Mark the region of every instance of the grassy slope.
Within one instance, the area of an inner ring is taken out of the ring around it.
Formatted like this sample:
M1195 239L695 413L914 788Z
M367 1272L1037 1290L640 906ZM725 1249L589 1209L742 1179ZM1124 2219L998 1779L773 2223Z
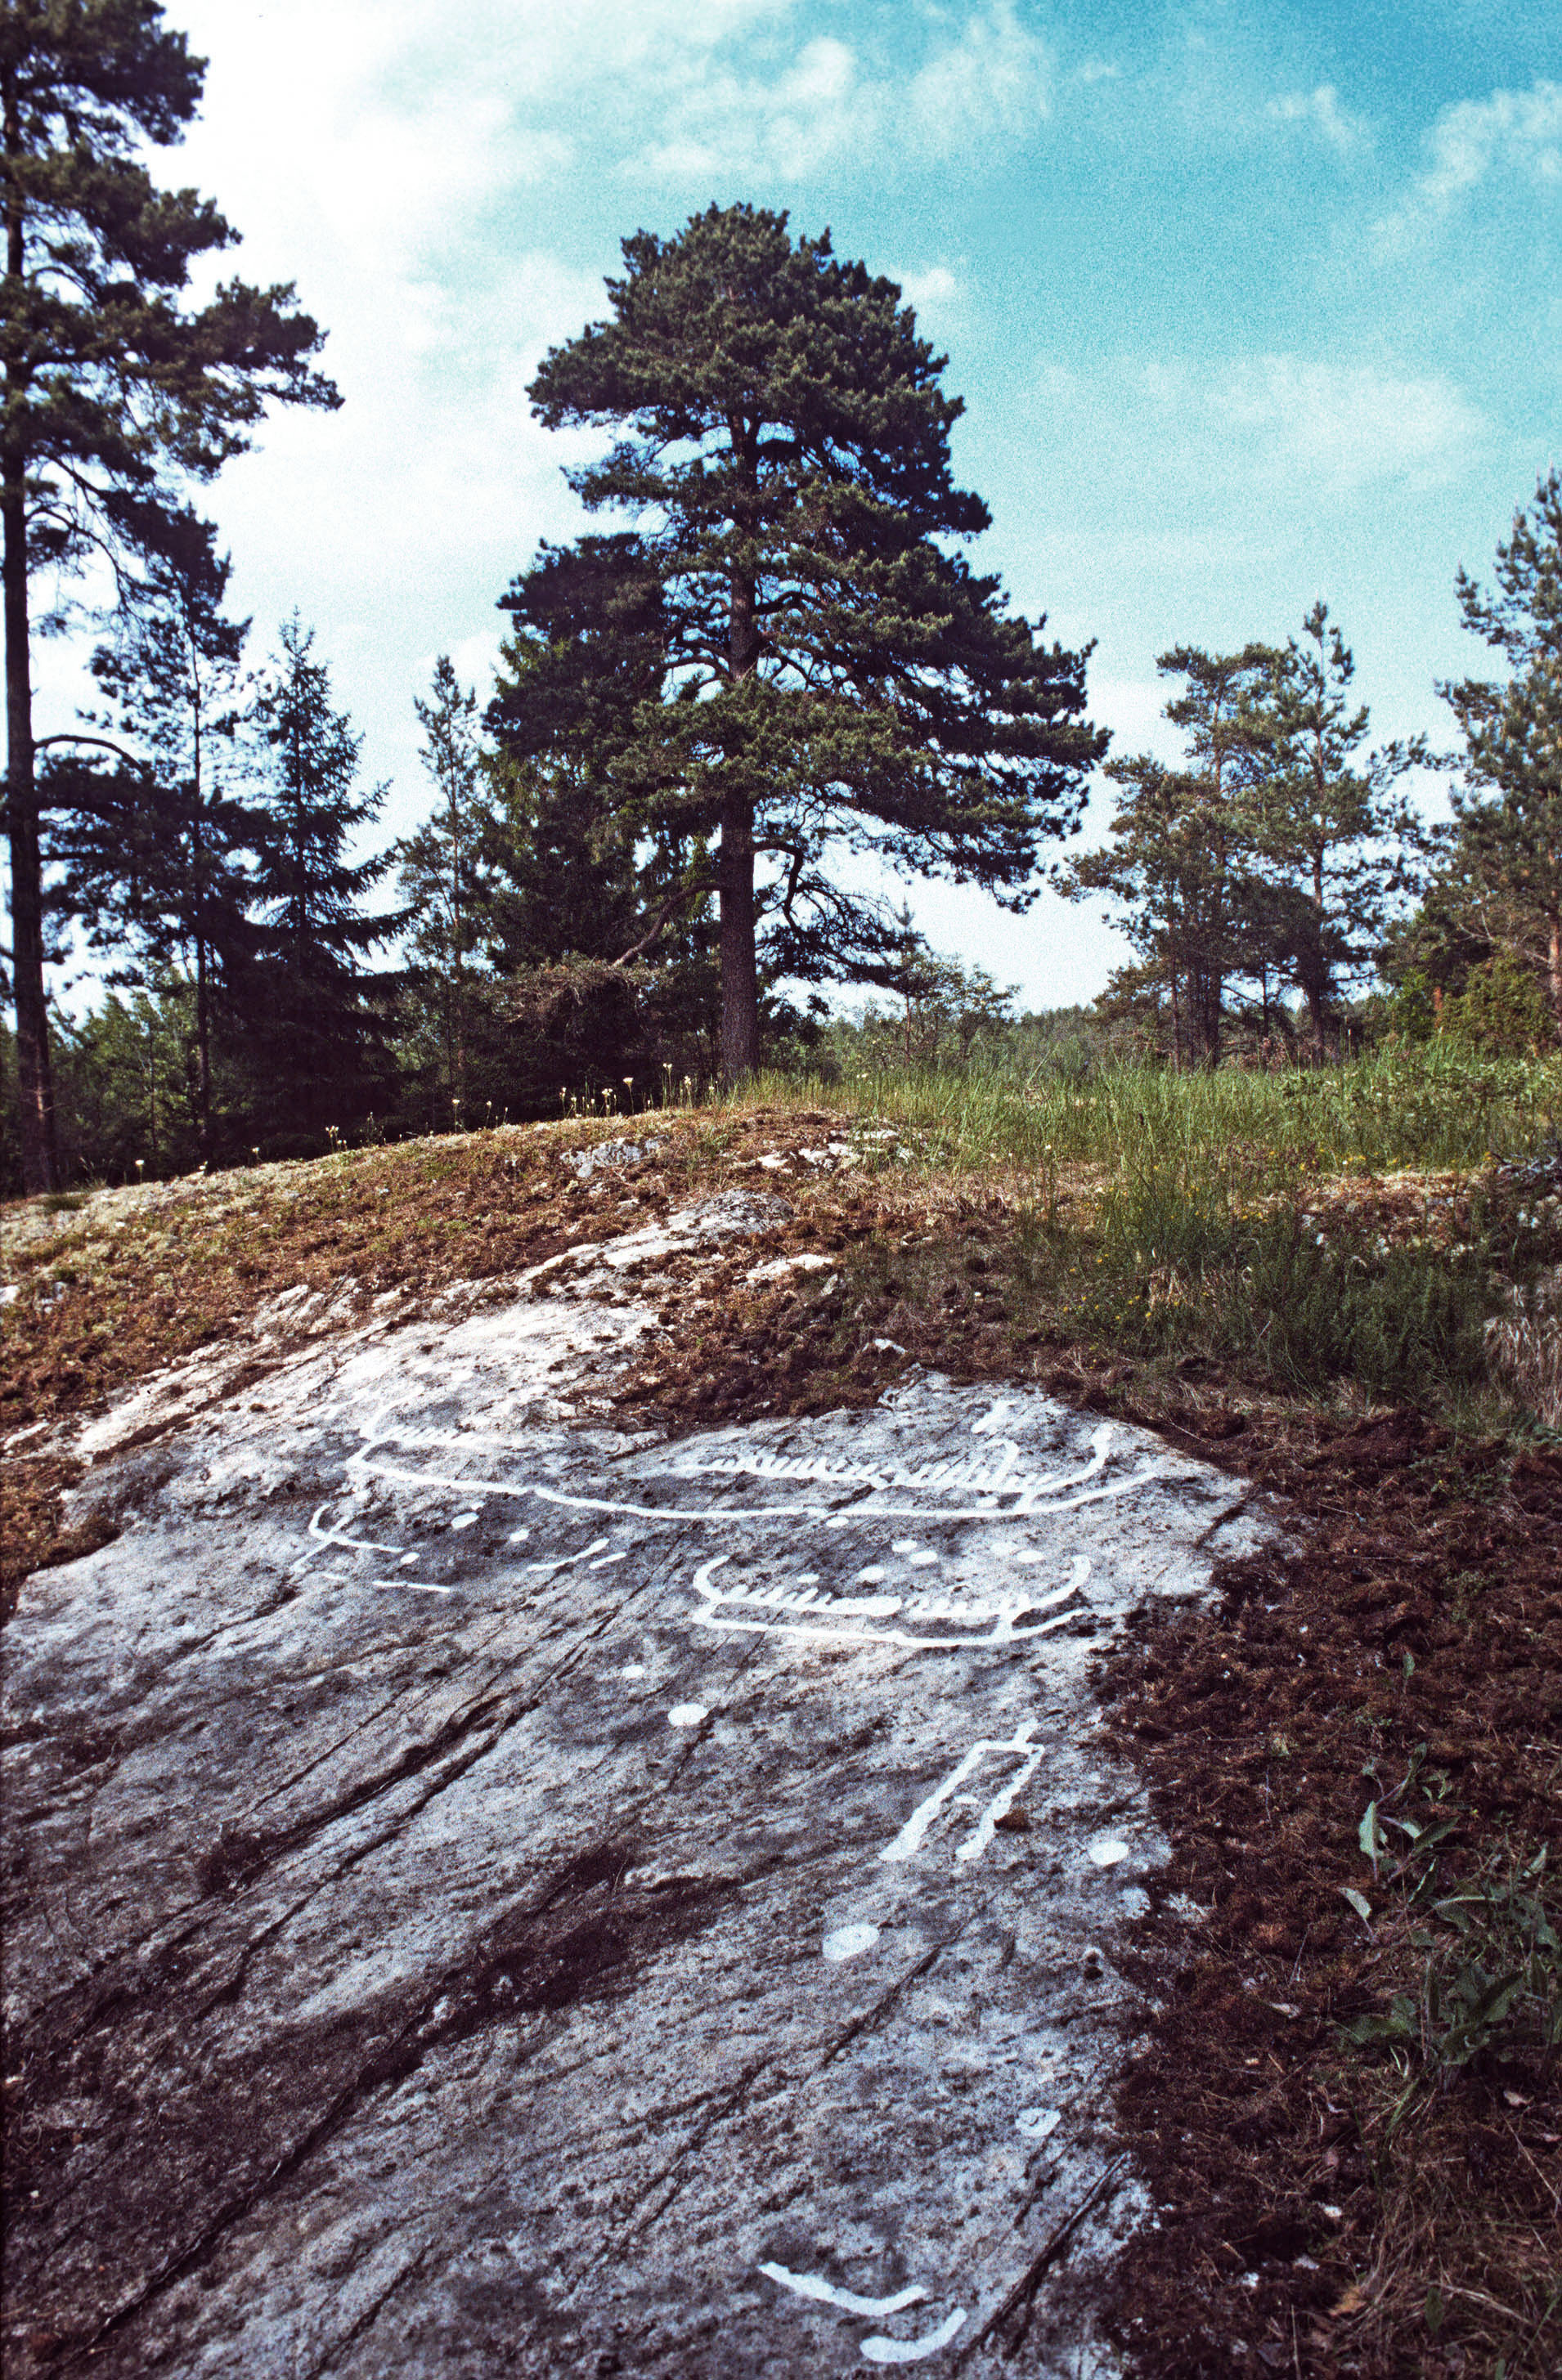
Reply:
M1174 1078L1133 1073L1039 1093L968 1080L762 1087L743 1102L633 1124L663 1145L594 1196L558 1164L561 1148L626 1129L601 1120L425 1142L8 1214L0 1261L19 1293L0 1314L7 1574L80 1550L59 1519L71 1466L15 1441L214 1338L279 1292L306 1282L348 1315L397 1290L408 1312L457 1279L494 1281L710 1187L782 1187L796 1209L774 1243L832 1252L832 1275L750 1288L751 1246L674 1304L621 1396L625 1419L708 1420L868 1401L912 1359L970 1377L1032 1379L1080 1403L1151 1423L1291 1505L1299 1550L1227 1571L1218 1609L1156 1624L1109 1666L1111 1723L1149 1769L1174 1850L1160 1898L1182 1892L1209 1912L1194 1937L1152 1912L1138 1951L1161 2009L1126 2084L1120 2119L1166 2213L1124 2265L1120 2323L1147 2372L1550 2373L1562 2350L1555 2248L1562 2107L1545 2026L1562 2022L1562 1961L1546 1941L1544 1874L1528 1874L1562 1811L1562 1442L1494 1371L1486 1322L1562 1259L1562 1176L1551 1170L1562 1069L1473 1066L1437 1051L1326 1076ZM847 1098L863 1122L899 1135L831 1159Z

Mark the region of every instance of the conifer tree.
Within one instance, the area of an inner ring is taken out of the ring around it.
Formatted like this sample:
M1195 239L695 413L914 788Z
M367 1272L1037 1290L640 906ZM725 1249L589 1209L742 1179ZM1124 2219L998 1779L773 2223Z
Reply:
M660 682L604 769L626 843L663 833L680 853L685 906L719 901L723 1071L731 1080L757 1062L761 960L802 976L852 978L894 949L894 919L883 905L845 892L829 868L836 852L984 884L1013 909L1029 905L1040 842L1078 823L1086 773L1106 741L1085 719L1084 655L1043 645L1032 625L1008 613L1001 587L948 548L988 526L986 506L953 482L948 437L962 407L940 386L945 363L921 338L896 285L835 258L828 236L792 240L785 215L744 205L709 210L667 241L643 230L624 242L625 273L608 284L610 315L545 358L530 393L545 425L592 424L617 433L606 457L572 477L588 507L632 512L641 525L623 568L658 590L666 645Z
M217 1151L213 1105L214 1015L242 975L254 941L249 924L258 816L243 792L248 763L238 737L244 701L242 653L249 623L231 620L223 610L232 564L215 550L215 530L187 506L159 518L141 578L117 617L116 638L94 654L93 673L114 707L99 723L129 745L128 766L84 771L76 754L48 769L41 785L46 807L68 813L49 846L67 869L68 904L97 948L130 947L140 965L136 980L165 977L176 963L187 968L193 990L195 1075L192 1095L200 1160L209 1164Z
M1220 1059L1226 981L1251 969L1256 954L1252 933L1260 794L1273 765L1274 726L1268 705L1277 658L1272 648L1251 642L1237 653L1221 655L1181 645L1157 657L1158 671L1185 680L1185 691L1165 705L1165 718L1185 731L1187 767L1172 771L1148 754L1109 761L1104 772L1121 787L1109 844L1069 862L1056 880L1068 898L1104 891L1127 912L1125 929L1141 957L1135 982L1163 987L1170 1000L1175 1056L1213 1067Z
M470 978L481 962L489 925L493 871L482 848L490 814L482 796L482 769L475 693L461 687L448 655L437 660L429 700L415 697L415 710L426 735L421 757L436 790L436 808L421 828L395 847L400 886L411 921L409 947L425 969L439 1008L445 1090L454 1121L459 1123L466 1100L470 1018Z
M345 1130L375 1099L384 1022L360 962L402 922L390 915L365 917L361 904L389 870L389 856L356 860L349 855L360 830L378 817L387 787L357 790L362 739L333 704L328 667L313 657L313 634L294 615L280 630L280 651L254 708L264 773L255 889L262 956L246 993L248 1031L277 1125L303 1146L316 1146L331 1126Z
M1455 586L1465 625L1506 658L1512 674L1506 685L1474 678L1439 688L1452 706L1466 740L1466 783L1454 802L1458 828L1450 877L1463 887L1463 908L1488 948L1520 959L1544 985L1558 1035L1562 1035L1562 475L1554 468L1540 480L1531 504L1515 514L1510 540L1496 548L1496 593L1487 593L1461 569Z
M1316 1059L1324 1058L1342 978L1369 970L1380 950L1395 897L1417 883L1417 860L1426 845L1418 815L1397 786L1408 771L1429 763L1424 737L1362 753L1370 724L1369 709L1351 701L1354 659L1321 601L1307 613L1301 644L1292 638L1278 662L1272 700L1273 769L1265 772L1257 836L1272 881L1270 941L1306 1001Z
M3 528L8 820L23 1177L29 1190L48 1187L55 1177L44 983L43 901L31 683L31 573L77 567L95 553L131 552L170 471L207 479L240 450L268 400L332 406L337 394L307 362L322 343L314 322L293 310L293 290L226 282L202 305L186 300L191 268L237 237L216 209L193 191L159 189L136 154L140 143L175 144L196 113L205 67L165 23L160 0L8 0L0 14L0 160L6 259L0 291L0 525Z
M632 745L641 706L657 704L668 666L667 626L658 577L636 536L583 539L570 550L544 546L538 563L502 600L513 621L486 720L499 749L487 842L496 872L492 917L494 963L504 971L580 956L621 965L652 950L689 902L685 869L665 862L665 835L650 872L650 918L641 902L635 830L610 781L611 759Z

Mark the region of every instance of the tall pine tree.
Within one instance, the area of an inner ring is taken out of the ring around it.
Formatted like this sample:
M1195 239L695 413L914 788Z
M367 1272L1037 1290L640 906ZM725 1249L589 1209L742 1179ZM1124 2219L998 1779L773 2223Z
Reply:
M1363 752L1370 727L1370 710L1352 701L1353 657L1321 601L1307 613L1301 643L1292 637L1276 670L1273 704L1275 765L1263 788L1258 837L1275 892L1273 939L1307 1005L1315 1058L1322 1062L1337 1017L1337 999L1343 980L1367 972L1376 961L1397 897L1415 888L1425 840L1417 812L1398 786L1408 771L1429 764L1424 737Z
M333 406L337 393L307 362L322 343L314 322L293 310L293 290L228 282L201 306L186 300L191 267L237 238L217 210L193 191L157 188L136 154L142 143L176 144L197 110L205 67L165 24L159 0L8 0L0 14L0 162L6 249L0 298L0 522L3 537L8 809L22 1172L28 1189L48 1188L55 1177L44 979L43 908L31 672L32 572L75 568L105 548L125 554L170 470L206 479L243 447L267 400Z
M1001 587L948 548L988 526L986 506L952 480L948 435L961 410L896 285L834 257L828 235L792 241L785 215L744 205L709 210L667 241L643 230L624 243L625 273L608 284L611 315L545 358L530 393L545 425L592 424L618 433L605 458L572 477L588 507L625 509L641 523L623 568L658 589L666 637L664 674L604 771L628 841L665 833L684 855L681 894L689 906L719 900L723 1070L730 1080L757 1062L762 938L773 970L849 978L893 951L895 921L884 905L847 892L830 870L835 854L983 883L1015 909L1030 904L1040 842L1077 823L1086 774L1106 739L1085 721L1084 655L1041 644L1036 627L1008 613Z

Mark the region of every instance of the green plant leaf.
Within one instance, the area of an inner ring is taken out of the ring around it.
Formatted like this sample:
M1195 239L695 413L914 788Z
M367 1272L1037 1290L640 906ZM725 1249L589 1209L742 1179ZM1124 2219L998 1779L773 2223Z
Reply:
M1378 1818L1378 1804L1375 1799L1368 1804L1359 1828L1359 1842L1361 1849L1372 1863L1375 1876L1379 1860L1386 1847Z
M1352 1887L1342 1887L1338 1889L1352 1908L1364 1922L1370 1923L1372 1918L1372 1907L1364 1895Z

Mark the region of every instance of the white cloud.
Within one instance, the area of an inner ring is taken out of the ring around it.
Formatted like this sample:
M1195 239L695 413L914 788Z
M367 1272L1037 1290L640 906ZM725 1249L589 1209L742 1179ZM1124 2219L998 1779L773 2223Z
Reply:
M1335 85L1324 84L1310 91L1285 94L1269 100L1265 113L1271 121L1288 126L1300 126L1313 132L1342 157L1359 153L1372 147L1372 131L1365 120L1341 108Z
M1373 239L1378 254L1390 258L1403 253L1418 231L1444 218L1482 184L1504 176L1519 177L1539 190L1562 188L1562 84L1542 78L1525 91L1497 91L1485 99L1460 102L1444 110L1425 137L1430 166L1416 181L1403 204L1375 225Z
M1270 354L1227 365L1201 393L1200 407L1208 425L1228 429L1239 452L1245 445L1266 470L1288 465L1335 489L1357 489L1373 483L1445 475L1458 464L1483 427L1481 415L1445 375L1404 377L1370 364L1343 366Z
M777 75L743 76L732 71L690 73L673 110L677 129L653 141L625 164L673 180L766 171L795 181L877 140L884 117L884 93L860 80L855 55L840 41L822 37L808 43L790 67Z
M907 301L919 310L942 308L950 304L959 295L959 285L954 273L944 264L936 264L921 272L900 273L893 276L898 281Z
M1054 63L1047 46L1020 24L1011 0L988 0L909 76L885 70L835 36L812 39L790 62L755 59L718 69L708 56L670 60L664 72L664 127L624 163L668 179L766 172L795 181L845 158L862 164L875 155L946 160L1019 141L1050 114Z
M995 0L984 14L972 14L957 40L938 52L921 67L910 85L907 112L910 124L925 150L935 156L956 153L998 136L1019 138L1051 114L1054 61L1046 44L1019 23L1011 0Z
M1539 79L1528 91L1497 91L1485 100L1461 103L1443 112L1428 138L1433 167L1416 185L1418 198L1438 212L1495 171L1514 171L1541 185L1562 185L1562 84Z
M1373 487L1439 485L1461 469L1485 430L1484 419L1455 382L1443 374L1407 375L1373 363L1337 363L1285 353L1196 361L1184 358L1134 358L1088 373L1044 362L1034 380L1038 403L1052 417L1092 419L1118 455L1123 476L1160 486L1194 480L1208 490L1219 517L1219 492L1275 506L1292 495L1343 497Z

